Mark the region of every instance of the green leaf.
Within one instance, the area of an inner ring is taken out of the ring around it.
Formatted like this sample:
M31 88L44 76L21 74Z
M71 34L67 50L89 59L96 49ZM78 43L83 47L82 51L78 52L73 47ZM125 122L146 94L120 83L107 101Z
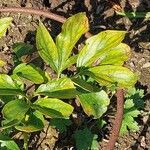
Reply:
M92 132L88 129L86 128L82 130L77 130L74 135L75 140L76 144L76 149L79 150L90 150L88 149L95 150L99 150L99 148L100 148L98 143L97 140L98 136L91 133Z
M103 56L103 53L109 52L111 49L119 45L124 38L126 32L124 31L107 30L105 31L98 33L100 34L95 35L90 38L86 40L86 44L80 52L79 55L77 62L77 67L81 67L82 66L86 67L90 65L99 59L102 54Z
M144 94L144 90L141 89L129 88L126 95L126 99L133 99L133 102L136 108L139 109L144 109L144 98L143 100Z
M98 119L97 120L96 124L98 128L102 129L106 124L107 126L107 123L104 119L100 118Z
M12 74L11 77L19 87L22 91L26 88L25 87L24 85L25 85L21 78L22 77L20 77L16 74Z
M9 128L13 127L17 125L22 121L18 120L14 119L16 120L9 121L11 120L3 120L2 123L2 127L0 127L0 130L5 130Z
M94 86L91 85L85 81L79 78L72 78L72 80L77 87L79 87L85 91L92 92L94 91Z
M140 111L136 108L134 103L133 100L134 99L127 99L125 102L124 108L124 112L122 124L120 131L120 134L124 134L128 132L128 128L129 129L134 132L139 130L139 128L138 124L134 119L136 116L137 118L140 113Z
M15 141L10 138L2 134L0 134L0 148L6 147L7 149L8 150L20 150L18 146L15 142L13 142Z
M104 66L99 66L88 69L88 71L85 71L85 74L91 77L101 84L101 85L108 86L112 86L112 84L114 84L118 86L119 87L123 88L127 88L131 87L137 82L138 78L139 77L127 68L120 66L106 65L102 65Z
M42 130L44 127L44 118L42 114L38 111L36 111L34 112L26 115L26 116L25 120L22 125L16 126L15 127L16 129L21 131L29 133L32 132L36 132Z
M14 82L10 76L4 74L0 74L0 95L24 95L23 91L20 89L19 85L18 85Z
M70 55L73 48L81 36L89 30L88 18L86 17L85 13L78 13L78 14L71 16L73 17L68 18L66 22L63 24L62 28L62 32L57 36L56 41L56 45L58 50L59 62L59 72L61 72L64 67L64 63L65 64L67 60Z
M15 99L15 96L13 95L0 95L0 101L1 101L6 104L7 103L10 101Z
M73 110L73 107L70 105L58 99L50 98L40 98L42 99L38 99L34 104L32 107L34 108L32 109L35 109L48 116L54 118L65 118L70 116Z
M50 122L50 126L56 127L59 131L61 133L68 131L67 130L67 126L70 126L72 124L71 120L59 118L53 118L55 119L51 119Z
M128 59L130 56L131 55L130 48L129 46L123 43L120 44L116 47L111 49L111 50L107 52L107 51L99 56L99 60L98 60L100 63L100 65L108 65L106 64L111 65L123 65L126 60L128 60Z
M0 38L3 36L5 36L7 29L11 23L13 19L10 17L6 17L1 19L0 20Z
M95 119L97 119L101 117L107 110L107 106L109 105L110 101L108 96L106 92L102 90L100 92L94 93L88 93L79 95L79 99L85 113L89 116L94 116Z
M37 27L36 40L36 44L39 54L44 61L48 64L50 64L50 65L54 71L55 70L57 73L58 59L58 54L56 46L52 38L47 30L44 25L40 22L39 25L38 29Z
M6 65L6 61L5 63L4 61L0 59L0 67L2 67Z
M133 132L139 131L139 127L138 123L134 120L134 118L130 116L127 116L123 119L122 124L120 131L121 136L122 135L128 133L128 129L129 129Z
M13 74L17 74L19 76L29 80L35 83L36 84L40 84L46 81L46 78L44 72L39 68L38 68L32 64L29 64L23 63L19 65L13 70Z
M76 88L75 87L73 83L70 79L65 77L66 78L61 78L57 80L53 80L47 83L48 84L43 84L39 86L39 87L36 91L37 94L45 95L51 97L55 97L64 99L69 98L74 98L77 94Z
M20 43L16 43L12 46L13 50L18 58L20 59L22 56L32 54L34 51L33 46L29 44L25 43L18 42Z
M2 113L5 119L8 120L12 121L13 120L22 120L25 116L26 113L30 107L24 100L13 100L9 102L4 106L3 110L2 108Z

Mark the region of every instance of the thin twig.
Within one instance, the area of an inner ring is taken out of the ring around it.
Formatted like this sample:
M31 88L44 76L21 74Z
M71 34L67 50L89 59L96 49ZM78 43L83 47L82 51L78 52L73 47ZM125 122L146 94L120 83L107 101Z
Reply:
M117 98L117 110L116 117L114 121L111 137L110 135L110 139L106 148L106 150L113 150L115 145L115 143L119 135L119 133L122 121L123 113L124 97L124 93L122 89L118 89L116 94ZM8 12L13 13L11 12L20 13L24 13L37 15L46 17L53 20L63 23L66 21L66 18L63 17L59 15L53 13L49 11L47 11L36 9L30 8L18 7L20 8L16 7L10 7L6 8L0 8L0 12ZM86 38L88 38L92 36L92 34L88 32L85 35Z
M122 122L123 117L124 103L124 93L123 89L118 89L116 93L117 101L117 111L115 119L113 124L113 128L111 132L112 132L109 138L109 141L105 149L108 150L113 150L115 146L115 142L117 141L119 135L120 129Z

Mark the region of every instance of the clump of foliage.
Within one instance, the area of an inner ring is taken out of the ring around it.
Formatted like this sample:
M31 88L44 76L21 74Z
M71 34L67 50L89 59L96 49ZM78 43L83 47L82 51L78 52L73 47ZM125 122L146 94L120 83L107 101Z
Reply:
M86 40L78 54L74 54L73 50L80 37L89 30L88 20L85 13L79 13L69 18L63 25L61 33L56 38L54 43L54 41L41 21L39 24L36 35L36 46L39 54L45 63L51 67L55 74L50 74L40 67L32 63L23 63L21 58L26 55L34 52L33 48L31 45L19 43L14 45L13 49L16 55L14 59L16 65L11 73L7 74L0 74L0 96L3 103L3 107L1 112L3 116L3 120L1 122L1 128L2 134L0 138L1 147L5 146L9 148L10 143L14 146L13 150L17 150L19 149L12 140L8 140L5 138L4 131L10 129L13 131L21 131L24 133L25 141L24 147L27 148L27 134L42 130L45 125L46 119L50 118L50 124L60 129L60 133L66 131L66 126L70 126L71 122L66 121L76 113L75 106L71 103L77 100L86 115L95 119L99 119L107 110L107 108L110 103L110 98L111 92L105 89L113 87L118 88L128 88L134 86L138 77L129 69L123 66L124 62L130 57L130 47L122 42L126 33L125 31L107 30L99 33ZM94 135L90 130L82 126L82 129L77 130L74 135L78 149L96 147L97 143L97 135ZM12 19L10 18L1 19L0 26L0 35L3 36ZM84 137L88 140L85 141L92 144L90 145L84 145ZM68 73L71 66L75 66L75 69ZM29 85L34 86L34 90L30 91ZM83 145L79 142L82 138ZM62 124L62 126L58 124L59 120ZM2 21L6 19L6 22ZM89 137L85 137L86 134Z

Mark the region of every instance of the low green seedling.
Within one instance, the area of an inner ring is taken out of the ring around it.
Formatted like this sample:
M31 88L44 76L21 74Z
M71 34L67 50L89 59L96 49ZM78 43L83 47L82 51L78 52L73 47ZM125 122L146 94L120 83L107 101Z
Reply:
M64 126L68 126L72 123L67 121L75 111L72 102L78 100L86 115L95 119L99 119L107 110L107 108L110 103L110 99L108 93L104 89L113 87L120 88L128 88L134 86L138 78L131 70L123 66L124 62L130 57L130 47L122 42L125 36L126 32L124 31L109 30L103 31L87 39L77 54L74 53L74 48L81 36L89 31L89 24L85 13L79 13L69 18L63 25L61 33L56 37L55 42L41 21L39 24L36 35L36 45L39 55L45 63L45 64L50 66L54 73L49 73L45 71L40 67L31 63L22 63L22 57L33 51L32 46L20 43L19 43L13 47L16 54L15 60L17 64L10 75L4 74L0 74L0 97L4 104L2 109L3 119L1 122L1 131L11 128L23 132L25 136L25 142L27 142L27 134L42 130L44 127L46 121L44 117L52 119L51 125L59 127L61 133L67 130ZM97 135L92 134L90 130L85 128L85 129L77 131L74 135L78 149L82 149L83 146L86 147L80 143L80 139L84 139L85 135L90 135L90 138L85 141L91 141L91 146L94 147L97 145ZM5 32L8 26L8 23L0 23L0 35ZM62 129L58 124L59 118L63 124ZM68 73L72 65L76 68L69 73ZM30 91L30 87L34 86L34 90ZM27 148L27 143L25 143L23 147ZM2 30L1 26L5 26L6 27ZM82 130L86 134L82 135ZM88 146L89 150L92 147ZM10 18L9 23L10 25L11 20Z
M128 129L129 130L132 132L134 132L139 131L139 127L138 122L136 122L135 118L136 118L141 114L140 110L144 109L144 99L143 101L144 94L144 90L140 90L138 89L136 90L135 88L132 88L128 89L128 91L126 95L126 98L124 108L124 112L122 124L120 132L121 135L128 133Z

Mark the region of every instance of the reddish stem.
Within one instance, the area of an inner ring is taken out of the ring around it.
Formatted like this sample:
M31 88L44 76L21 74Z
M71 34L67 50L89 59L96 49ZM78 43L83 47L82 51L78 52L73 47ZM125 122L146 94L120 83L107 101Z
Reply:
M123 115L124 98L124 93L122 89L118 89L116 94L117 98L117 110L116 117L114 121L112 132L111 136L110 134L110 139L108 144L105 150L113 150L115 145L115 143L119 135L119 133L122 121ZM63 23L66 21L66 18L63 17L59 15L53 13L49 11L47 11L36 9L30 8L18 7L20 8L16 7L7 7L9 8L5 7L7 8L0 8L0 12L8 12L12 13L13 12L20 13L24 13L37 15L46 17L53 20ZM85 35L86 38L88 38L92 36L92 34L88 32Z
M117 111L115 119L113 124L113 128L111 132L112 132L109 138L109 141L105 149L108 150L113 150L115 146L115 142L117 141L119 134L122 122L123 117L124 103L124 93L123 89L118 89L116 93L117 101Z

